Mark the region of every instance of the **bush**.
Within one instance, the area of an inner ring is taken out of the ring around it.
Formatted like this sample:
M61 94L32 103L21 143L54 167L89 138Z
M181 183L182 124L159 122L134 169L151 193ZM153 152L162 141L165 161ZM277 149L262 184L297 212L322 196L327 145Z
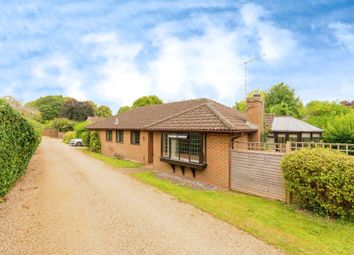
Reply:
M94 152L98 152L97 153L101 152L101 145L99 137L99 133L96 131L92 131L94 132L90 132L90 144L89 149Z
M324 138L326 142L335 143L345 143L354 144L354 113L350 113L342 116L339 116L328 122L328 125L325 131Z
M68 119L66 118L57 118L49 122L46 126L50 128L55 128L59 130L60 132L64 132L73 131L76 124L76 122Z
M88 131L84 131L86 132L82 132L80 136L80 137L82 140L84 145L88 147L90 146L90 132Z
M63 137L63 142L65 143L69 143L70 141L71 140L76 138L75 132L73 131L69 131L65 133Z
M288 191L294 194L297 201L302 208L308 209L318 214L337 217L349 218L354 219L354 157L346 155L340 152L329 149L316 148L318 149L303 149L285 156L281 163Z
M92 123L85 121L84 122L80 122L78 123L74 126L74 130L76 133L76 137L80 137L81 139L81 133L85 132L86 130L87 132L86 126L90 125Z
M25 171L32 156L40 142L41 136L41 129L40 124L27 120L18 112L10 107L4 100L0 99L0 196L4 195Z

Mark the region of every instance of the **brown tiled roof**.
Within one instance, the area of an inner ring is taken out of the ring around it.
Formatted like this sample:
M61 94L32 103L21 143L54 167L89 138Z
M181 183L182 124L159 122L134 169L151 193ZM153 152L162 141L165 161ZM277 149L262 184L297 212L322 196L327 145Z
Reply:
M275 117L275 114L271 113L266 113L265 118L265 124L266 128L271 129L273 121Z
M196 99L190 100L138 108L122 113L95 124L88 126L89 129L129 129L171 131L209 131L220 132L255 131L257 127L246 120L246 114L208 99Z

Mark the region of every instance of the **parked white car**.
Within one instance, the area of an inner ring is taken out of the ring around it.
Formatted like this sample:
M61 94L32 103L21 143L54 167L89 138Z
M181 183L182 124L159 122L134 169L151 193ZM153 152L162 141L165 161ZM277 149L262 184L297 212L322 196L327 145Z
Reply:
M78 138L76 139L74 139L70 140L69 145L74 146L83 146L84 145L82 139Z

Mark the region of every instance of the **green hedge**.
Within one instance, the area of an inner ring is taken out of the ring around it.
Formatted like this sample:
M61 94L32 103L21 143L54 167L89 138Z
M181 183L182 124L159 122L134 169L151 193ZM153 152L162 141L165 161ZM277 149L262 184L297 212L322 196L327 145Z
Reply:
M346 218L354 219L354 157L346 155L340 152L329 149L316 148L318 149L303 149L285 156L281 163L288 191L293 193L300 207L310 210L318 214L322 215Z
M76 135L77 134L73 131L69 131L65 133L64 133L63 137L63 141L64 143L68 143L73 139L77 138Z
M81 132L80 137L82 139L84 146L89 147L90 145L90 132L88 131L83 131L85 132Z
M101 145L99 137L99 135L98 131L91 131L90 134L90 144L89 149L94 152L98 152L97 153L101 152Z
M90 125L90 122L86 121L82 122L77 123L74 127L74 130L76 134L76 137L82 138L81 135L82 133L87 131L86 126Z
M26 119L18 112L10 107L5 101L0 99L0 196L6 194L11 187L24 172L32 156L39 144L41 139L41 125L33 120Z

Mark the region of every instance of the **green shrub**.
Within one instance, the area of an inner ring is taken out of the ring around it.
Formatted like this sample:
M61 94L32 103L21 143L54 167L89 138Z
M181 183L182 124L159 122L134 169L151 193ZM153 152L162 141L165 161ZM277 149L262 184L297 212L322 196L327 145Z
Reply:
M72 131L74 130L74 126L78 123L77 122L70 120L66 118L57 118L55 119L54 119L48 123L47 122L46 127L51 128L55 128L59 130L61 132L65 132Z
M81 138L81 133L85 132L87 131L86 126L90 125L92 123L85 121L84 122L80 122L75 125L74 128L75 133L76 131L76 136Z
M92 131L94 132L90 132L90 144L89 149L94 152L101 152L101 145L99 137L99 133L96 131Z
M80 137L82 140L84 145L88 147L90 146L90 133L89 131L85 131L81 133Z
M345 143L354 144L354 112L341 116L339 116L328 122L328 125L325 131L324 138L326 142L335 143Z
M30 120L25 119L21 114L9 106L4 100L0 99L0 196L5 195L11 187L20 176L24 173L33 154L40 143L41 135L41 129L40 124Z
M69 143L70 141L71 140L76 138L75 132L73 131L69 131L65 133L64 132L63 138L63 142L65 143Z
M294 194L296 200L302 208L308 209L318 214L337 217L349 218L354 219L354 157L346 155L340 152L329 149L316 148L318 149L303 149L285 156L281 163L288 191Z

